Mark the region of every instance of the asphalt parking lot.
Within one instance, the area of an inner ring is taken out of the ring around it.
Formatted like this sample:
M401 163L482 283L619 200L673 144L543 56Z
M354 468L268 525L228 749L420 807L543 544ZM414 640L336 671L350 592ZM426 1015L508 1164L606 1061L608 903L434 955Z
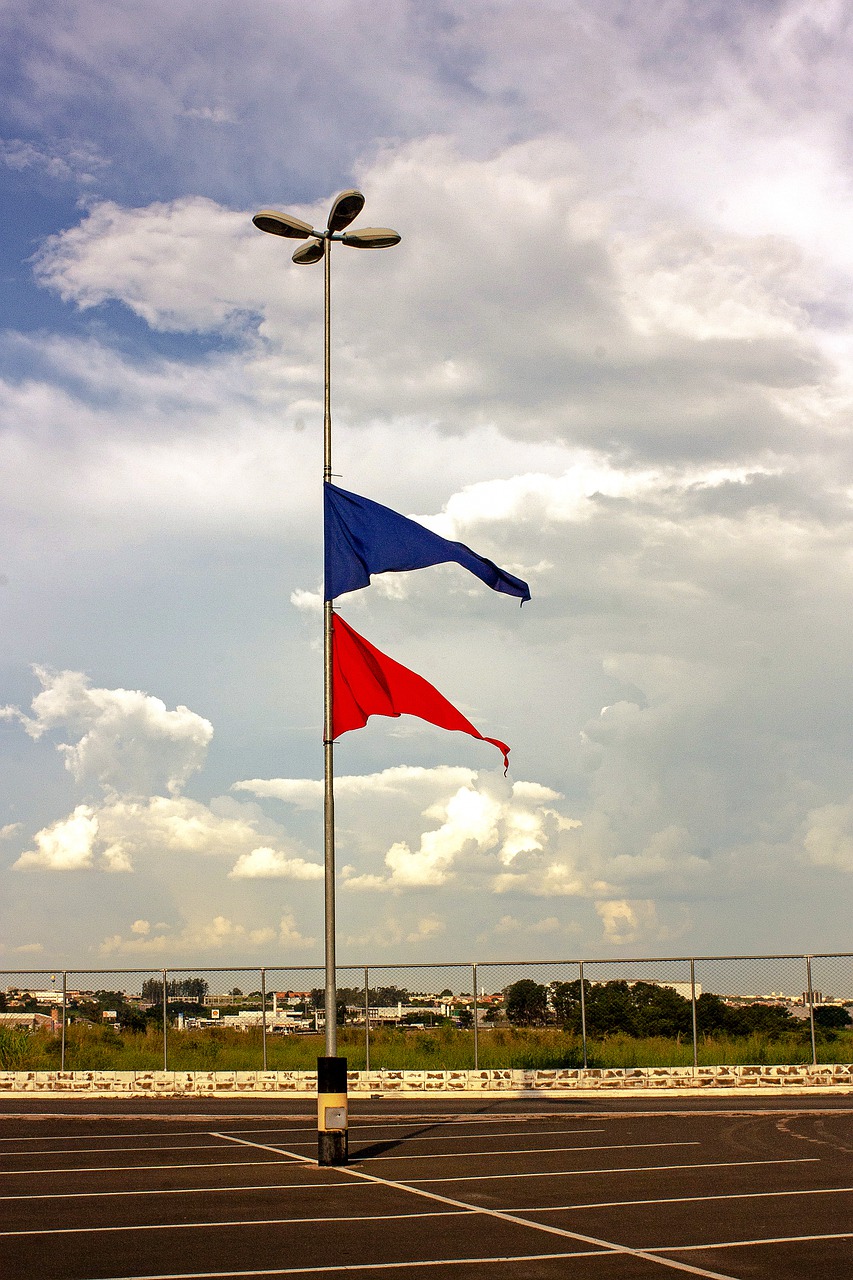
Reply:
M2 1101L0 1112L0 1273L5 1280L190 1280L228 1277L347 1274L521 1280L627 1280L671 1274L775 1280L853 1278L853 1101L843 1098L667 1099L658 1095L650 1100L359 1099L351 1102L349 1167L317 1169L313 1104L279 1099Z

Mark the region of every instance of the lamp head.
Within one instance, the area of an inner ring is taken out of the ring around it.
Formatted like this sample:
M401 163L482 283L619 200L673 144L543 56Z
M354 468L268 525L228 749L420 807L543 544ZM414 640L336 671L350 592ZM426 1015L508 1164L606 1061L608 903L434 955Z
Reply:
M401 238L400 234L389 228L379 228L371 227L359 229L349 232L345 232L342 238L344 244L363 249L374 249L391 247L399 243Z
M313 229L308 223L289 214L270 209L264 209L254 215L252 221L257 228L266 232L287 238L306 239L313 234Z
M319 261L324 255L324 240L310 239L308 242L298 247L294 252L292 256L293 262L299 264L310 264Z
M339 194L335 199L331 208L327 224L328 231L333 233L342 231L356 218L363 208L365 201L364 195L356 190L348 190Z

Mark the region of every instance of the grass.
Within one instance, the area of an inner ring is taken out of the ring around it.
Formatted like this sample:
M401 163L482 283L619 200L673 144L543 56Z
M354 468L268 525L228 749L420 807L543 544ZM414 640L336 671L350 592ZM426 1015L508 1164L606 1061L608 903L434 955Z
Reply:
M474 1066L473 1032L447 1026L426 1032L377 1027L370 1035L370 1067L394 1070L465 1069ZM73 1024L66 1029L66 1070L154 1070L163 1068L162 1032L153 1027L144 1032L118 1032L112 1028ZM480 1068L573 1068L583 1066L581 1039L553 1028L537 1029L501 1027L478 1032L478 1059ZM168 1031L168 1069L187 1071L258 1070L264 1065L261 1030L243 1032L224 1028L213 1030ZM748 1037L701 1037L698 1050L699 1065L785 1065L811 1062L811 1045L807 1034L772 1039L757 1033ZM592 1068L691 1066L694 1058L691 1039L644 1038L614 1035L588 1042L587 1063ZM0 1070L56 1070L61 1064L61 1041L56 1035L0 1027ZM281 1036L267 1036L267 1065L269 1070L313 1070L324 1048L322 1035ZM817 1038L819 1063L853 1062L853 1031ZM353 1070L365 1068L364 1028L341 1028L338 1048Z

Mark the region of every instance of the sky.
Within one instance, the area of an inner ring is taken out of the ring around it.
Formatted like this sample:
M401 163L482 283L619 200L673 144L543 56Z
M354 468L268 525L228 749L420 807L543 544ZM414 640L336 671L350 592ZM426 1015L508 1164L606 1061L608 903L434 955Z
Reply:
M509 775L491 745L408 718L375 719L337 744L338 958L350 964L849 950L853 860L851 757L853 122L849 105L853 18L842 0L667 0L652 6L629 0L318 0L309 13L277 0L52 0L0 5L6 72L0 90L0 451L0 745L0 964L11 969L320 964L322 960L322 268L292 265L289 242L257 232L250 215L270 205L322 226L335 193L355 186L367 196L359 225L393 226L403 239L389 252L333 251L333 467L338 482L469 546L530 583L533 600L520 609L454 564L384 577L338 601L341 616L382 650L434 683L483 733L511 744Z

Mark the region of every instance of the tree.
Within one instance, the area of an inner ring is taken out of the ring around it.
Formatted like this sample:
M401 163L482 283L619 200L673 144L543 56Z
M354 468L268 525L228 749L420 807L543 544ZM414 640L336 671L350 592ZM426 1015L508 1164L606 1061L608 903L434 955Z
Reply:
M504 992L507 1019L514 1025L525 1026L545 1025L548 1015L548 991L546 987L530 979L521 979L507 987Z
M703 993L697 1000L697 1028L705 1034L719 1033L742 1037L757 1033L765 1035L770 1039L776 1039L787 1033L803 1033L803 1024L792 1016L785 1006L758 1002L741 1005L728 1005L720 997L710 993Z
M185 1000L202 1006L209 990L207 981L200 977L173 979L167 980L166 993L169 1002ZM162 1004L163 996L163 984L162 979L150 978L143 982L141 992L142 999L152 1004Z
M550 998L556 1021L567 1031L579 1033L581 1028L580 1003L580 979L572 982L553 982L550 987Z
M654 1036L671 1037L690 1034L692 1029L692 1013L691 1002L669 986L635 981L631 988L631 993L636 1034L640 1036Z
M814 1022L816 1027L822 1030L840 1030L853 1025L853 1019L847 1009L839 1006L819 1006L814 1009Z
M410 1000L409 990L392 986L381 986L369 989L369 1002L371 1006L384 1008L393 1007L398 1004L408 1004Z

